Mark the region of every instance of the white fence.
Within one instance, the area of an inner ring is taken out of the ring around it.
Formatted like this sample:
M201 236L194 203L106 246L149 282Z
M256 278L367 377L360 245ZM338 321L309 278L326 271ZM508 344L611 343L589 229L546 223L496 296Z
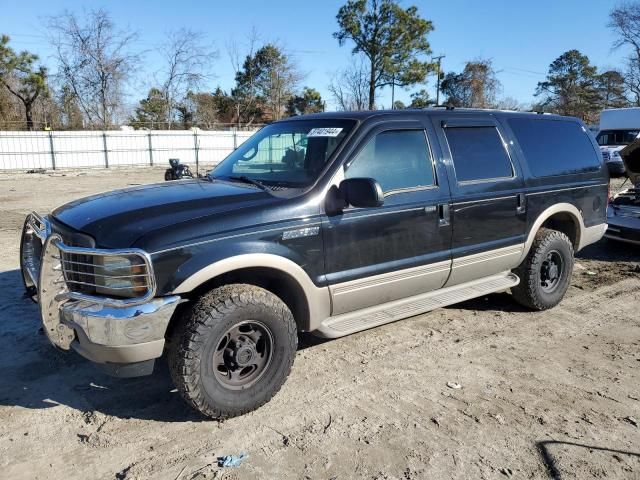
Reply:
M167 165L169 158L178 158L184 163L212 166L218 163L255 132L249 131L215 131L193 130L186 131L172 130L162 131L152 130L150 131L41 131L37 132L15 131L0 131L0 171L18 170L83 168L106 168L122 166Z

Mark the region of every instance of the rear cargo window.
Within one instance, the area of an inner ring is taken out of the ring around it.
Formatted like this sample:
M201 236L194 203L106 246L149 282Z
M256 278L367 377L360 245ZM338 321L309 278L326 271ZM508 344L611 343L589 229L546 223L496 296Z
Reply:
M588 135L581 125L572 121L519 118L511 118L508 122L524 154L530 170L534 176L539 177L580 173L598 170L601 160L601 156L595 149Z
M482 181L513 177L513 169L503 143L495 127L462 127L446 128L445 132L453 160L457 182Z

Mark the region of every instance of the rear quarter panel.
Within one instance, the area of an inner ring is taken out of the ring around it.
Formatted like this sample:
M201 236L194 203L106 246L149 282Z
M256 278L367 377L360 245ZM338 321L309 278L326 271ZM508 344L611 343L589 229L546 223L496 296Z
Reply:
M593 135L579 119L567 117L549 116L541 116L541 120L551 120L575 122L583 129L583 133L590 143L593 149L593 155L597 157L598 167L586 172L537 177L532 172L531 163L539 160L535 158L528 158L509 124L510 115L500 116L500 121L510 139L524 173L527 202L527 236L538 217L546 210L559 203L568 203L576 207L580 211L585 228L606 223L606 210L609 185L609 173ZM585 164L593 160L585 158Z

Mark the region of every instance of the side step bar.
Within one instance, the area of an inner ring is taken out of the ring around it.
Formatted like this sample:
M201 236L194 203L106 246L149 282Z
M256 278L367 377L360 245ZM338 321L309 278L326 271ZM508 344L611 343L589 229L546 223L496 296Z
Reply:
M449 287L376 306L327 318L313 334L327 338L336 338L427 312L435 309L454 304L488 294L506 290L519 284L520 280L513 272L505 272L500 274Z

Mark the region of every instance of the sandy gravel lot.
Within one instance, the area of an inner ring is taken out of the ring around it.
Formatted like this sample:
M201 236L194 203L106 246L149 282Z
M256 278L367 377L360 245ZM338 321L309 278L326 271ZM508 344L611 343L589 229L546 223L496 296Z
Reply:
M525 312L504 292L333 341L303 337L292 373L280 394L257 412L221 423L204 420L188 408L173 390L165 364L160 361L152 377L123 380L106 377L76 355L54 351L41 333L36 306L23 298L18 269L18 239L24 215L31 210L45 212L61 203L94 192L162 179L162 169L126 171L0 176L0 479L242 479L249 478L316 479L577 478L640 479L640 249L601 242L580 253L570 292L558 308L542 313ZM240 468L219 469L216 465L217 456L248 452L249 457ZM461 383L461 390L447 388L449 381Z

